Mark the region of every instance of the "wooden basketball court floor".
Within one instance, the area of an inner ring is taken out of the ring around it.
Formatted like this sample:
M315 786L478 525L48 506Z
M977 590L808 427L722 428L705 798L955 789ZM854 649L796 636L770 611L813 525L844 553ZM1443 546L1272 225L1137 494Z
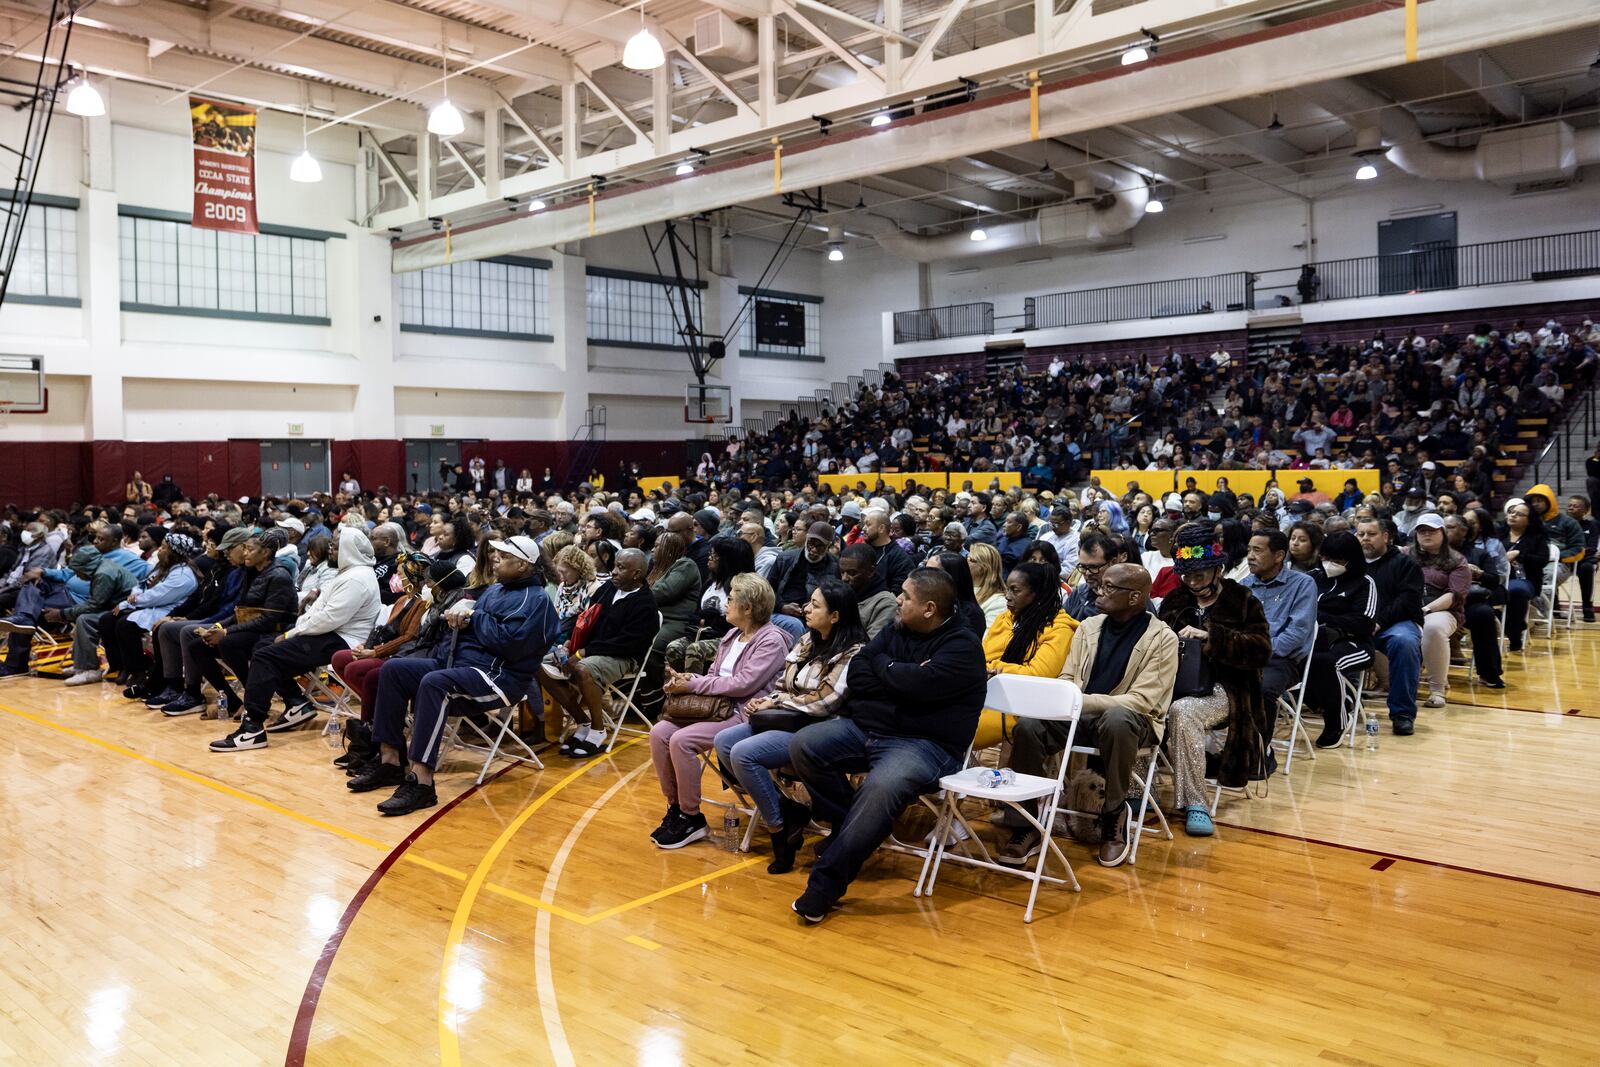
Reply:
M0 685L0 888L0 1062L26 1064L899 1064L1592 1064L1600 1062L1600 628L1509 657L1505 692L1473 688L1459 673L1448 709L1422 712L1415 737L1301 758L1264 798L1225 799L1215 839L1146 839L1137 867L1099 869L1082 846L1069 845L1084 892L1044 887L1034 924L1022 924L1023 882L949 866L932 900L911 897L917 861L883 852L870 863L841 910L819 928L802 929L788 909L804 875L767 876L765 850L738 856L701 844L663 854L646 840L664 808L641 741L581 767L510 768L476 790L463 762L441 777L441 808L397 821L375 814L377 795L351 796L316 731L275 736L268 750L226 757L205 750L218 723L163 719L113 692L26 678Z

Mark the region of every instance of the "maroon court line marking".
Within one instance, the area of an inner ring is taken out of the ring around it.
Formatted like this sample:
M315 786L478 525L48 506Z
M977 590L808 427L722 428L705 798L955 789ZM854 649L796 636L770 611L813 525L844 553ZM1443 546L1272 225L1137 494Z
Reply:
M1385 856L1374 863L1370 868L1374 871L1383 872L1393 865L1396 861L1393 857Z
M1595 715L1584 715L1580 708L1571 708L1563 711L1550 709L1538 709L1501 705L1489 705L1464 701L1453 701L1449 702L1459 706L1490 710L1507 711L1548 715L1561 715L1591 719L1600 718Z
M388 853L353 896L324 946L314 967L298 1008L285 1060L286 1067L303 1067L308 1048L311 1026L328 973L345 936L364 903L390 869L427 830L461 803L479 791L483 786L475 784L430 815ZM492 782L519 764L512 762L488 777L482 785Z
M1401 861L1467 874L1511 881L1532 886L1600 898L1600 890L1566 885L1515 875L1404 855L1397 855L1374 849L1295 834L1218 821L1217 825L1281 839L1316 845L1376 857L1391 863Z

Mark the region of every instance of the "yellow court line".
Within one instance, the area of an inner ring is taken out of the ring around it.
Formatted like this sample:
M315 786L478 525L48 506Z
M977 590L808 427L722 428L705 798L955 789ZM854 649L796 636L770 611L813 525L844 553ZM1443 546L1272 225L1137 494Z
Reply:
M575 769L528 805L508 824L479 861L467 883L453 916L447 939L439 978L438 1011L441 1052L441 1060L445 1067L461 1067L455 1007L449 992L450 978L456 966L470 913L493 865L515 835L537 811L558 793L587 773L592 765L585 763ZM641 742L644 738L635 738L625 743L612 753L619 752Z
M117 744L61 724L50 719L0 704L0 711L140 762L193 783L346 839L388 853L394 846L295 811L253 794Z
M661 948L660 944L638 935L631 934L624 937L624 941L646 949L654 951Z
M142 763L191 783L387 854L394 846L291 809L246 791L41 716L0 704L2 712ZM761 858L757 857L587 917L555 904L494 883L485 884L481 888L493 894L581 925L589 925L751 865ZM462 882L470 878L466 872L408 851L401 858L415 865ZM590 767L585 763L536 801L537 805ZM618 747L618 752L644 739L633 739Z
M629 902L605 910L587 917L583 920L585 924L592 924L728 875L764 861L766 857L756 856L703 875L692 878Z

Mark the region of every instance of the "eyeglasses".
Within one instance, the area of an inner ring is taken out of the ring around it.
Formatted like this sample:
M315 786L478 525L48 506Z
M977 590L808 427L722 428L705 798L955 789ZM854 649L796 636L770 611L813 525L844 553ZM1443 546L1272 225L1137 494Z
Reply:
M1086 575L1097 575L1103 573L1109 565L1108 563L1094 564L1084 563L1080 562L1080 570Z
M1101 587L1102 593L1107 592L1133 594L1140 593L1140 589L1129 587L1123 587L1104 583Z

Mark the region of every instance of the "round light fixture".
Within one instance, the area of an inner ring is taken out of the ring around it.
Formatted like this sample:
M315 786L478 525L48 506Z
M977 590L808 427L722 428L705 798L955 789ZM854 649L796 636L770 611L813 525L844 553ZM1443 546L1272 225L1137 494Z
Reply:
M308 149L301 152L292 162L289 173L289 177L291 181L302 183L316 183L322 181L322 173L318 161L311 155Z
M676 176L682 176L694 173L694 168L692 164L686 160L677 165L674 172Z
M1142 45L1134 45L1124 52L1121 57L1121 65L1128 66L1147 61L1149 57L1149 51Z
M1370 162L1363 162L1355 173L1355 179L1364 181L1374 179L1378 177L1378 172L1376 167Z
M841 261L845 258L841 247L836 244L831 244L827 254L827 259L832 262L837 262Z
M970 231L969 236L970 240L975 241L983 241L987 239L987 233L980 224Z
M445 99L435 106L430 112L427 125L428 132L437 136L447 138L459 135L464 131L464 120L460 112L449 100Z
M623 55L623 65L634 70L653 70L665 64L665 54L660 43L646 27L642 29L626 42Z
M874 115L868 124L872 127L880 127L888 125L891 120L887 113L880 112Z
M68 113L83 117L96 117L105 115L106 111L104 98L81 74L70 83L65 104Z
M1163 213L1165 209L1163 202L1157 199L1152 198L1147 201L1145 208L1145 212L1149 214L1156 214Z
M542 199L535 197L528 203L528 210L531 212L536 212L546 208L546 203Z

